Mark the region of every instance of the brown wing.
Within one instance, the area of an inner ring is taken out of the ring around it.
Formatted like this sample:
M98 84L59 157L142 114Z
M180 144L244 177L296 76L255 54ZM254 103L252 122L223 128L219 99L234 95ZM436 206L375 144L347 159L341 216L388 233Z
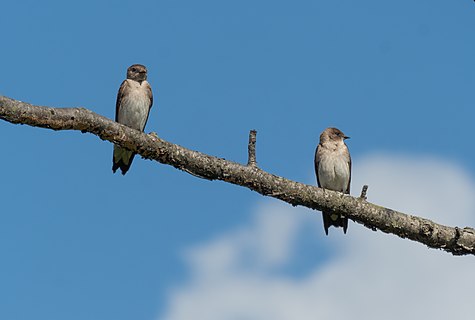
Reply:
M346 194L350 194L351 177L351 170L352 164L351 157L348 151L348 155L349 161L348 160L349 170L349 179L348 183L347 190Z
M153 104L153 96L151 87L149 83L147 81L146 85L148 96L150 100L150 104L149 108L151 108Z
M315 172L317 180L318 187L322 188L319 180L318 169L320 161L321 156L320 155L319 150L319 146L318 144L315 153L314 162L315 168Z
M121 103L122 98L124 94L125 89L127 84L127 80L124 80L121 85L118 92L116 102L116 106L115 121L118 122L118 118L119 110Z
M148 108L147 118L145 122L145 124L147 123L150 112L151 107L152 109L153 101L153 95L151 87L149 83L147 81L146 83L147 94L148 96L150 101L149 110Z

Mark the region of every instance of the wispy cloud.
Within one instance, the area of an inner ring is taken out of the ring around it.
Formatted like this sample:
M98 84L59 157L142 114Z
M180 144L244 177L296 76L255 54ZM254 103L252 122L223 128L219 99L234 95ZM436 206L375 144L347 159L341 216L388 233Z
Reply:
M352 222L345 237L340 230L331 229L329 238L324 238L320 215L307 210L273 202L260 205L250 223L188 250L185 255L190 274L189 282L170 290L168 308L160 318L166 320L204 319L211 320L266 319L280 320L287 319L374 319L427 318L437 319L463 317L471 313L475 278L473 274L474 257L453 257L446 253L426 248L422 245L378 232L373 232ZM388 155L374 155L355 161L352 188L356 194L363 184L370 184L369 201L448 224L462 226L474 224L475 200L475 186L467 172L451 163L429 158ZM335 255L311 262L304 276L295 277L290 273L272 271L286 265L292 266L292 260L299 254L321 255L320 251L299 250L299 236L307 232L314 234L315 246L337 251Z

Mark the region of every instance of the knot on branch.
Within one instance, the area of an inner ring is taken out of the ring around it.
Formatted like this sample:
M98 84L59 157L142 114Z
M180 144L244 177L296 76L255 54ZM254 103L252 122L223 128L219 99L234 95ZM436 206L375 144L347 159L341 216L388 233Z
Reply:
M427 223L423 223L420 229L420 234L423 236L427 238L431 237L433 232L433 226L431 224Z

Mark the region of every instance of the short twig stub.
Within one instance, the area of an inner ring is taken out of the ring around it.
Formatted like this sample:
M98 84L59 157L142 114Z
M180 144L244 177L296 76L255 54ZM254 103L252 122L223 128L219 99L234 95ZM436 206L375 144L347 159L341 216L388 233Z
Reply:
M246 165L255 167L257 166L256 157L256 137L257 131L255 130L250 130L249 136L248 151L248 164Z
M364 185L362 188L362 189L361 193L360 198L364 200L367 200L367 196L366 196L368 188L368 185Z

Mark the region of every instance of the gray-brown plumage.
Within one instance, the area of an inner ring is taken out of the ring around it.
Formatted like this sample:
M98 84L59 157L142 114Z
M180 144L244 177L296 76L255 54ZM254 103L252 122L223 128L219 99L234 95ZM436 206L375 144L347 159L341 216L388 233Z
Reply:
M326 128L320 136L320 140L315 153L315 169L318 185L319 187L348 194L350 193L351 171L351 158L347 147L344 140L349 138L343 132L336 128ZM328 235L328 230L330 226L339 227L343 228L345 234L348 226L348 218L336 213L322 211L323 223L326 235Z
M129 127L143 132L153 103L153 97L151 88L147 80L147 68L139 64L134 64L127 69L127 79L122 82L117 95L115 121L116 121ZM113 165L112 169L114 174L119 167L123 175L128 171L132 163L135 153L121 147L114 145L113 160Z

